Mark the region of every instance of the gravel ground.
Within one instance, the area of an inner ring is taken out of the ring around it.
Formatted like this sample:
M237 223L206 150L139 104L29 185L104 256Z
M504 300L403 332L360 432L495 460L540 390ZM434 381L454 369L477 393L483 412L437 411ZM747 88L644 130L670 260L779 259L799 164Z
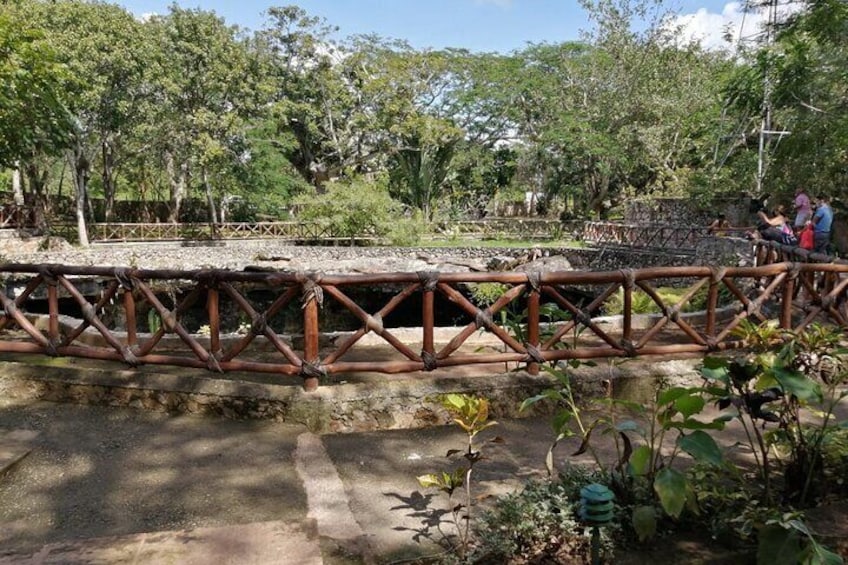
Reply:
M521 249L473 248L417 248L295 246L270 240L230 240L213 244L155 243L93 245L88 248L75 248L64 245L52 250L33 251L24 246L8 245L2 250L8 261L18 263L54 263L71 265L128 266L151 269L195 269L206 268L239 269L251 266L290 270L314 270L337 273L386 271L409 272L424 270L456 271L485 270L488 261L495 257L511 257L528 253Z

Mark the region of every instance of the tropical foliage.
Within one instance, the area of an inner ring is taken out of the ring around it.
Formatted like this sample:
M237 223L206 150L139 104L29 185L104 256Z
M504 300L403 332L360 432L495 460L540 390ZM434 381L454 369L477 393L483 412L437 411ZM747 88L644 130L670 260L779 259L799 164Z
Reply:
M238 29L208 10L171 7L167 13L139 20L118 5L70 0L20 0L0 4L0 74L7 86L0 95L0 165L17 173L0 175L18 191L16 198L39 208L43 221L75 219L84 243L86 221L113 219L118 200L153 202L161 221L195 220L221 221L231 201L268 217L286 217L298 195L311 188L323 193L330 181L348 183L384 178L383 189L393 199L420 212L425 220L481 216L496 201L524 200L528 193L536 209L583 218L609 216L625 199L647 195L687 196L705 203L714 198L756 190L759 119L766 92L771 100L773 129L792 133L771 143L765 184L771 194L791 194L797 184L839 197L846 186L848 49L845 45L848 10L841 0L810 0L773 30L774 41L716 53L680 40L662 0L582 0L595 26L577 42L533 44L511 53L475 53L459 49L423 50L375 36L337 37L336 27L294 5L269 8L265 25L257 31Z

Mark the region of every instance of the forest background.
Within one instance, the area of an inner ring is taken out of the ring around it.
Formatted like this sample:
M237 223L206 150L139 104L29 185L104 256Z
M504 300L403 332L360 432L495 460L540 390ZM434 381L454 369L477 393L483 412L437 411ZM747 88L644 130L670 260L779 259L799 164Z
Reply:
M87 243L86 222L113 220L116 201L131 200L161 204L166 221L247 221L287 217L292 209L320 201L339 204L366 200L423 222L482 216L495 201L522 200L531 193L534 208L577 219L610 218L622 202L638 196L687 197L708 208L724 198L763 192L787 201L797 186L841 200L848 194L848 4L843 0L797 0L799 7L752 40L718 52L683 40L662 0L579 0L596 26L578 41L532 44L511 53L479 53L461 49L415 49L406 42L369 35L336 39L334 25L293 6L269 8L261 30L242 30L209 11L171 6L168 13L139 19L120 6L101 2L4 0L0 7L0 182L15 202L39 209L41 218L70 217L77 223L81 243ZM201 218L187 214L189 200L203 201ZM760 133L767 107L770 131L760 152ZM748 9L760 9L769 2L751 0ZM766 169L758 170L759 154L766 155Z

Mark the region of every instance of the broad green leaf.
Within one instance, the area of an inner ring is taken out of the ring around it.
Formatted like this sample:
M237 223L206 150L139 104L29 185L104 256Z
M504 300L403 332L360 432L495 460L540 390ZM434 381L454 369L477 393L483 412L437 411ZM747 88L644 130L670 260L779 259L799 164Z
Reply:
M699 395L690 394L677 398L674 402L674 407L686 418L687 418L702 411L705 405L705 400Z
M647 446L639 446L632 451L629 462L632 474L636 476L643 476L649 472L651 463L653 451Z
M552 420L552 427L554 432L558 434L563 434L567 432L569 436L574 434L568 427L573 418L574 414L569 410L561 410L556 414Z
M822 393L820 385L815 381L807 377L800 373L779 368L774 368L774 377L786 393L794 395L800 400L807 402L816 401L821 401L822 397Z
M667 514L675 518L679 517L683 509L686 502L686 495L687 485L685 476L680 472L674 469L668 468L663 468L657 474L653 486L663 508Z
M758 532L758 540L757 563L773 565L797 565L801 560L803 554L802 537L797 530L788 530L777 524L763 526Z
M657 405L663 406L672 402L684 395L688 393L688 389L681 387L670 387L672 388L665 389L659 392L657 398Z
M708 434L700 430L697 430L688 435L680 436L678 440L678 444L680 448L689 454L698 462L703 462L718 466L723 462L723 457L720 449L713 438Z
M632 524L640 542L643 542L654 537L656 533L657 520L656 519L656 509L652 506L640 506L633 509Z
M526 399L521 403L519 410L524 411L531 406L541 401L546 400L558 400L562 399L562 395L558 392L554 390L548 390L540 394Z
M669 426L677 429L698 430L703 430L707 429L714 430L723 430L727 421L728 421L734 418L731 414L728 419L718 418L710 422L703 422L699 420L691 418L687 419L682 422L672 422Z
M722 367L711 368L703 367L700 372L703 377L708 380L722 383L726 385L730 383L729 373L726 367L722 365Z
M818 543L810 543L807 549L804 563L810 565L844 565L844 561L841 556L831 551Z

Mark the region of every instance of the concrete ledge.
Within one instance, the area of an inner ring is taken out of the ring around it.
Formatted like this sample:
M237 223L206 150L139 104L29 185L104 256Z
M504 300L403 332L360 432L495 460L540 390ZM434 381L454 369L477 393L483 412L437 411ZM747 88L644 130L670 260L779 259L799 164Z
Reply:
M204 373L176 369L156 373L136 370L115 370L106 365L74 363L70 366L38 365L24 362L0 361L0 393L10 398L111 406L122 406L147 410L217 416L235 419L266 419L306 425L314 433L363 431L418 428L450 423L451 418L441 406L438 397L448 393L467 393L489 398L493 418L514 418L549 412L553 407L540 404L534 412L520 413L519 408L523 400L556 384L546 373L534 376L522 371L495 374L413 375L384 376L356 383L323 385L315 392L305 392L298 382L290 385L256 382L231 374L224 378L213 378ZM635 381L651 383L649 377L692 379L699 358L686 360L634 360L569 370L576 395L596 397L618 387L631 387Z
M39 433L31 430L8 430L0 429L0 477L6 473L31 453L33 444Z
M415 428L448 423L450 419L438 402L438 395L455 392L485 395L492 403L492 411L498 417L516 417L521 400L550 386L551 382L546 376L532 376L522 372L494 375L423 378L417 375L353 384L328 384L311 393L305 392L299 384L285 385L260 383L243 380L190 376L182 372L143 373L127 370L116 371L99 367L76 364L71 367L44 366L20 362L1 362L0 367L0 393L12 398L97 405L122 406L158 411L221 416L234 419L266 419L303 424L316 433Z

